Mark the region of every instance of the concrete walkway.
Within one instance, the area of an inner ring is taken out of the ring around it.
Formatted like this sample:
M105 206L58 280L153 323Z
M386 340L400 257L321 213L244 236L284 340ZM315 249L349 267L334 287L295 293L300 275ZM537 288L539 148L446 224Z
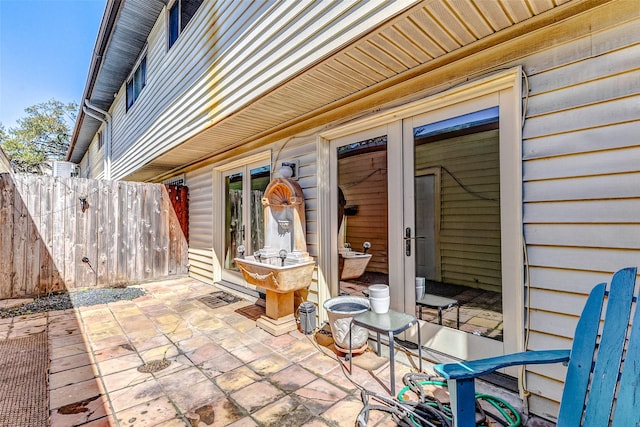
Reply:
M147 295L134 300L0 320L0 340L48 330L50 354L49 393L51 426L286 426L353 426L362 406L359 387L390 397L388 351L380 357L370 350L354 358L353 376L345 375L342 365L323 334L305 335L297 331L275 337L256 327L255 320L264 312L263 308L245 300L212 308L200 300L219 289L192 279L183 278L142 285ZM416 371L416 356L401 351L396 354L396 385L401 388L403 374ZM390 426L395 424L390 415L381 411L371 411L368 426ZM433 373L430 363L424 363L425 372Z

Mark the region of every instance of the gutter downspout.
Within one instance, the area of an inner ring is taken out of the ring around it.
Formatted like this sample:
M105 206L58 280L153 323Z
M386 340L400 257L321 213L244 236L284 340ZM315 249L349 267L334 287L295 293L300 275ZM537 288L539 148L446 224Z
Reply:
M111 180L111 167L112 145L111 141L112 135L112 117L109 113L90 103L88 99L85 99L83 108L82 109L84 113L100 121L105 124L106 134L104 145L104 166L103 179L107 180ZM104 119L89 111L88 108L103 115Z

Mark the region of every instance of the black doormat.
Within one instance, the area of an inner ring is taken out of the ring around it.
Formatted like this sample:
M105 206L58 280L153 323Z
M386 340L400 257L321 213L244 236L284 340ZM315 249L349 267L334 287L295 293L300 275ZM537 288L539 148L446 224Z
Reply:
M47 333L44 332L23 337L6 340L0 340L0 426L17 426L44 427L48 426L48 404L47 377L49 359L48 350Z
M211 308L216 308L243 300L241 298L226 292L222 291L217 291L198 298L198 300L206 305Z

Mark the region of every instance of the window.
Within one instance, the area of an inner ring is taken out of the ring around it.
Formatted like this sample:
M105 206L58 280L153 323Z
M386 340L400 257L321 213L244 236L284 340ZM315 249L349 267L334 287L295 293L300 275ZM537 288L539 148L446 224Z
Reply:
M101 150L103 146L104 143L103 132L98 132L97 137L98 150Z
M170 49L174 43L187 25L202 3L203 0L176 0L170 8L169 10L168 29L168 45Z
M138 64L133 74L127 81L126 91L127 105L127 110L132 106L137 99L146 84L146 54Z

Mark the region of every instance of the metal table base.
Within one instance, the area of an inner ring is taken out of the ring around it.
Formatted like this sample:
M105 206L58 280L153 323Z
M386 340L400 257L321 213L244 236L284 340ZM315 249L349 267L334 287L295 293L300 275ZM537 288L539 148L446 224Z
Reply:
M393 336L406 330L412 326L417 324L418 328L418 347L419 369L422 373L422 360L420 324L415 316L405 313L390 310L386 313L380 314L368 310L353 317L350 324L349 337L349 372L352 373L352 347L351 326L357 325L377 333L377 352L379 357L381 354L381 349L380 334L383 333L387 334L389 340L390 362L390 376L391 394L395 396L395 374L394 343Z

